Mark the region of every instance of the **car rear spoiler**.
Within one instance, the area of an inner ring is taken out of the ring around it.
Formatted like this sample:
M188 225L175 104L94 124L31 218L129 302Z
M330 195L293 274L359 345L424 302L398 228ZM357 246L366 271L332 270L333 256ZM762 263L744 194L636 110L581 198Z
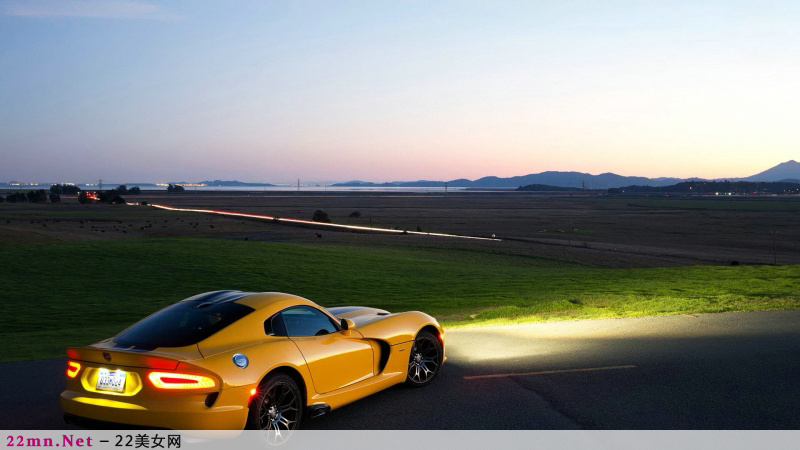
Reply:
M195 345L193 351L177 352L160 352L156 351L142 352L119 350L114 350L90 347L76 347L67 349L67 355L69 359L74 360L100 364L110 364L116 366L139 367L166 370L176 370L179 364L183 360L190 359L194 356L200 357ZM183 356L179 353L188 353ZM169 349L172 350L184 350L182 349Z

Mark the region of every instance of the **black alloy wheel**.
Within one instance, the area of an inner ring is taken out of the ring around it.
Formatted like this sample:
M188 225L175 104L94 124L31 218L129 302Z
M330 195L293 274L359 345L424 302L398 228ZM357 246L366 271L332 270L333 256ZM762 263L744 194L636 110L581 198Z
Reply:
M287 438L289 433L299 427L303 416L303 399L302 394L296 382L290 377L284 374L275 374L267 377L260 385L257 392L251 401L248 428L267 431L267 439L281 442Z
M406 383L411 386L418 387L424 386L430 383L438 373L442 362L442 344L439 340L438 337L427 331L421 331L414 340L409 358L408 373Z

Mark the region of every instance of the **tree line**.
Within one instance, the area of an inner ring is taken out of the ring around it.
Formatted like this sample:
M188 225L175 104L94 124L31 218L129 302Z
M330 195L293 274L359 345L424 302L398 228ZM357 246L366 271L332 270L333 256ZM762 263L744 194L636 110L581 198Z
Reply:
M15 192L8 194L4 197L0 195L0 202L19 203L46 203L49 199L52 203L56 203L60 202L60 195L56 194L48 194L43 188L38 190L32 190L28 192Z
M19 203L46 203L48 200L53 203L57 203L61 202L61 195L77 195L79 202L83 204L96 202L114 204L123 204L126 200L120 195L140 195L141 189L137 186L128 189L126 185L121 185L113 189L104 191L85 191L74 185L69 185L55 184L50 187L49 193L44 189L33 190L26 192L17 192L9 193L4 197L0 195L0 202Z

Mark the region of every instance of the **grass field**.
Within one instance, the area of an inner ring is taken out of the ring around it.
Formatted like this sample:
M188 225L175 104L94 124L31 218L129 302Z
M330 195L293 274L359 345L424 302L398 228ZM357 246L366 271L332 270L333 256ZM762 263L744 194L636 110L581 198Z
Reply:
M645 269L599 269L547 259L451 249L381 248L351 245L281 244L214 239L123 239L108 241L74 241L30 244L8 244L0 247L5 268L0 273L0 317L4 318L0 333L4 348L0 361L63 356L66 346L87 344L112 335L143 316L180 299L205 291L224 289L284 291L304 296L325 306L360 305L380 307L391 311L422 310L433 314L448 326L456 326L531 321L640 316L670 314L800 308L800 266L689 267Z

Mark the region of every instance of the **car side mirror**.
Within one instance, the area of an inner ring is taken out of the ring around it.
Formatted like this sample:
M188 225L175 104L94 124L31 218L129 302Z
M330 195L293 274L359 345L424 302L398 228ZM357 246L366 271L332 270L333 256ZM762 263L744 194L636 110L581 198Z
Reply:
M356 328L356 326L354 322L350 319L341 319L341 326L343 330L352 330Z

